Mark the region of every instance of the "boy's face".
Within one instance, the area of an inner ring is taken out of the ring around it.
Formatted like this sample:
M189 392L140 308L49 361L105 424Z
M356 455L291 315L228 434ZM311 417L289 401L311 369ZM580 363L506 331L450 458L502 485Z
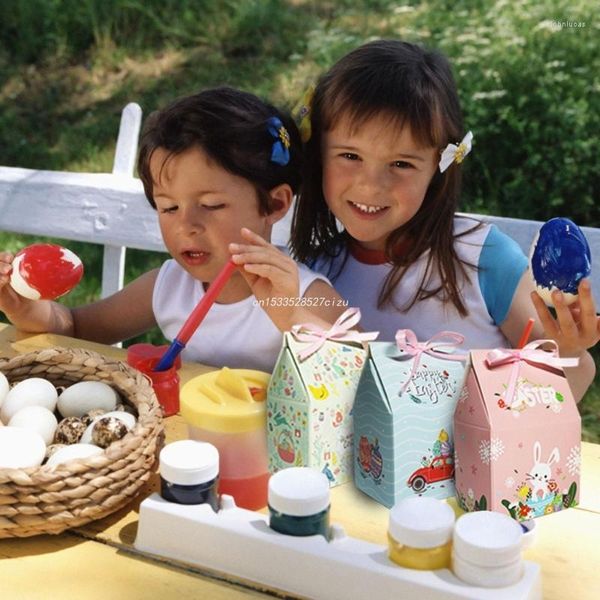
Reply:
M150 161L150 169L153 181L153 196L156 204L162 237L169 253L193 277L205 283L211 282L229 258L228 243L241 241L240 229L246 227L270 241L271 227L267 216L260 216L257 193L250 182L225 170L210 158L201 148L193 147L177 155L172 155L164 162L169 152L159 147L153 154ZM231 292L237 287L242 288L246 285L240 274L235 273L227 287Z
M439 153L436 148L422 148L417 145L408 126L403 127L399 132L386 118L375 117L353 131L347 118L340 119L334 128L324 133L322 140L323 172L323 192L329 208L353 238L367 249L383 250L389 234L409 221L421 207L428 187L437 167Z

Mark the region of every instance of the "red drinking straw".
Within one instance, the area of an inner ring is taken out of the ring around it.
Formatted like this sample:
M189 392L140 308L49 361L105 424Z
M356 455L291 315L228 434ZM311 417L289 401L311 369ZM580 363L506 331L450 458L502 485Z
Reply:
M156 366L154 367L154 371L163 371L168 369L172 366L174 362L202 321L236 268L237 267L230 259L224 266L217 276L210 285L206 292L192 312L175 338Z
M522 334L517 346L517 349L522 349L526 344L528 340L535 322L534 318L530 318L525 326Z

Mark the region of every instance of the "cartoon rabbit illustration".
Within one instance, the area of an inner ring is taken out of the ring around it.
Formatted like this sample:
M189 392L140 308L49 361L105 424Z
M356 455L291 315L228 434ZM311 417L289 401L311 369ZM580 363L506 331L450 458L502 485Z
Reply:
M556 446L551 452L547 462L541 462L541 454L542 450L540 442L536 441L533 448L534 464L529 474L529 478L532 483L532 497L535 499L539 497L544 498L550 493L549 487L549 483L551 479L551 465L559 461L560 459L559 449Z

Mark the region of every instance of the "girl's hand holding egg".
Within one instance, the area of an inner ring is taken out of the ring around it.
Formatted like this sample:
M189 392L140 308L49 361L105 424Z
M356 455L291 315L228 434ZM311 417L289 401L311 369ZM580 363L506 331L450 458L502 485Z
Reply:
M592 295L590 283L587 279L591 272L591 253L588 243L578 226L568 219L556 218L545 223L533 243L530 255L530 266L536 289L531 295L534 306L544 330L545 336L556 340L559 346L561 356L580 356L584 351L593 346L600 340L600 319L596 314L596 306ZM545 305L555 306L556 320Z

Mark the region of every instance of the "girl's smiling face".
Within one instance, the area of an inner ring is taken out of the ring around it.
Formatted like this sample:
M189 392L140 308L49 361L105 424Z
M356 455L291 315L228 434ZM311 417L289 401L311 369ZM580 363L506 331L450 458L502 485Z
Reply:
M435 147L425 148L417 146L408 125L400 129L387 118L377 116L355 128L347 117L342 117L334 128L323 133L322 140L323 174L323 192L329 208L351 236L365 248L383 251L389 234L409 221L421 207L430 182L437 168L439 153Z
M215 162L200 147L192 147L178 154L172 154L162 148L157 148L151 156L150 166L153 182L153 197L157 208L159 223L163 239L169 253L193 277L205 283L212 281L230 257L227 245L232 242L242 242L240 231L242 227L247 227L268 241L270 240L272 220L268 215L260 215L257 191L249 181L228 172ZM223 302L233 302L250 295L250 289L239 273L234 273L219 300Z

